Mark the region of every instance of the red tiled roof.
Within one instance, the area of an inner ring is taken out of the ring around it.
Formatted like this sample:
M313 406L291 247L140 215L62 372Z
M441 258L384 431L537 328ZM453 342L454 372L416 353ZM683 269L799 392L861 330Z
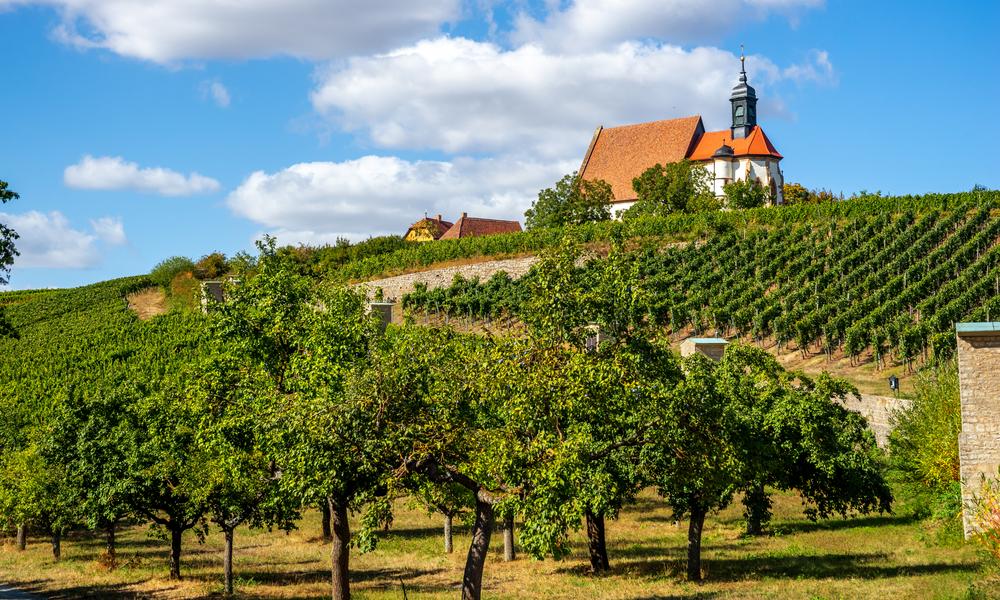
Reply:
M706 132L702 135L694 149L687 158L691 160L706 160L711 159L713 155L724 142L734 149L734 156L770 156L778 158L783 158L759 126L755 126L747 137L742 139L732 139L732 134L730 130Z
M704 129L700 116L695 116L608 128L599 128L596 132L579 171L581 177L590 180L603 180L611 185L615 200L619 202L636 199L636 195L632 187L632 180L651 166L681 161L688 155L699 135Z
M464 212L460 219L438 239L456 239L460 238L482 236L522 231L519 221L514 221L469 217Z

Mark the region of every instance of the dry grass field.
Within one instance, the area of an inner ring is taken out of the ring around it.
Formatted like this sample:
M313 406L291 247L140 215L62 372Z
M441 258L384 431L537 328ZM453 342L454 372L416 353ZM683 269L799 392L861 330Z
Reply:
M503 563L501 536L495 536L484 582L486 598L556 599L563 598L653 599L664 598L1000 598L1000 579L994 569L983 565L974 547L957 542L940 544L922 523L905 514L813 522L804 519L797 495L778 494L773 535L758 539L740 538L740 510L738 505L711 517L705 528L705 583L697 585L682 581L686 524L674 525L666 508L649 492L608 527L612 573L601 577L589 576L583 534L574 535L574 555L564 561L537 561L521 554L513 563ZM197 598L221 596L222 534L213 533L200 545L193 534L185 539L182 582L167 580L167 544L149 535L147 527L134 527L121 533L120 568L108 573L97 561L103 540L86 534L73 534L63 543L63 561L53 562L47 540L33 537L27 552L17 552L9 539L0 549L0 581L53 598ZM358 599L421 599L457 597L464 558L467 528L458 528L455 554L443 554L439 519L400 502L395 527L374 553L352 555L352 587ZM328 598L327 547L318 538L320 517L314 511L291 533L241 530L237 532L236 566L238 598Z

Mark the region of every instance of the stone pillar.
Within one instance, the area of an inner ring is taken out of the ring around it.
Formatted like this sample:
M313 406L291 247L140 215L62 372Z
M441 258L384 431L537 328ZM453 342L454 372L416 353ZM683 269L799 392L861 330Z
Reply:
M687 357L697 353L702 354L713 360L718 361L722 359L725 349L729 342L722 338L700 338L692 337L684 340L681 344L681 356Z
M960 472L962 483L963 521L966 539L975 531L968 505L979 490L981 477L996 478L1000 467L1000 323L960 323L956 325L962 421L962 428L959 438Z

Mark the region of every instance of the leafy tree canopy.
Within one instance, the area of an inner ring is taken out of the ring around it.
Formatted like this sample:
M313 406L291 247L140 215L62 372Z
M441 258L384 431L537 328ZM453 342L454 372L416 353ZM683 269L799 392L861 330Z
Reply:
M691 213L717 209L721 206L711 191L709 173L699 165L686 160L671 163L654 165L633 180L633 188L637 194L638 202L624 213L625 219L648 215L662 216L673 213Z
M743 180L736 180L726 184L723 189L725 195L726 207L733 209L745 209L762 207L771 200L769 191L755 178L750 178Z
M540 191L537 199L525 214L526 229L561 227L567 225L576 225L584 223L608 220L611 216L611 203L614 199L610 185L602 180L583 180L575 173L565 175L553 188L547 188Z

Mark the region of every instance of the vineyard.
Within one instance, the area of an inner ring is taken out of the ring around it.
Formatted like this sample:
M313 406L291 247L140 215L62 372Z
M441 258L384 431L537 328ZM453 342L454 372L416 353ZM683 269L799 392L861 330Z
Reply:
M150 277L130 277L78 288L0 294L15 335L0 341L0 536L9 536L0 564L38 565L37 537L52 545L48 572L66 573L62 541L109 580L199 577L260 597L288 596L280 586L306 584L307 593L348 600L351 586L395 598L397 583L425 582L427 591L477 600L494 589L519 598L546 586L513 589L492 575L491 533L502 533L504 562L516 563L515 549L546 563L546 577L570 592L580 585L609 596L638 569L656 570L656 591L683 592L681 578L738 595L750 588L727 588L726 569L741 581L795 575L786 556L753 554L783 522L808 530L816 522L885 524L902 544L914 544L921 526L889 515L899 504L886 459L863 418L843 405L858 392L844 379L789 371L759 346L765 342L863 360L869 347L877 360L915 364L949 356L954 320L995 318L1000 297L1000 194L974 193L904 199L873 196L824 205L685 215L420 245L386 241L325 256L262 241L237 278L224 283L225 301L176 303L168 312L141 321L125 298L156 285ZM484 282L458 279L448 288L419 287L404 299L408 310L519 321L506 335L477 335L446 326L385 325L370 309L365 292L346 281L462 259L524 252L539 255L530 272L517 281L501 273ZM391 550L413 533L397 524L423 522L433 513L448 554L465 544L466 558L406 557L420 568L351 570L352 555L374 553L359 564L396 566ZM908 566L903 555L849 556L839 540L820 549L832 562L795 590L803 598L817 593L844 560ZM719 361L674 353L671 336L714 332L758 343L732 343ZM965 550L930 566L949 590L978 583L964 573L977 565ZM146 535L166 564L147 564L119 555ZM220 569L207 565L189 545L211 537L223 556ZM243 554L265 573L265 583L239 578ZM618 541L659 531L670 547ZM303 581L299 565L313 563L322 552L330 561ZM781 550L804 564L813 561L796 541ZM865 578L844 595L880 595ZM292 533L321 514L317 536ZM733 567L731 547L738 547L747 564ZM581 564L569 570L550 566L571 557ZM907 593L910 579L885 588ZM607 336L591 344L595 322ZM466 541L452 546L456 530Z
M928 357L947 358L954 352L954 322L985 321L1000 315L1000 215L995 207L996 195L981 194L973 197L944 198L896 212L884 212L882 202L851 201L851 209L800 222L794 220L727 231L681 247L659 248L654 243L634 252L652 317L671 334L712 334L743 337L758 343L770 338L781 347L794 344L802 353L823 352L829 355L839 351L859 361L868 348L879 365L890 359L909 366ZM420 287L403 299L409 309L490 319L517 314L529 293L531 274L516 282L500 274L485 282L457 279L450 288L431 290Z

